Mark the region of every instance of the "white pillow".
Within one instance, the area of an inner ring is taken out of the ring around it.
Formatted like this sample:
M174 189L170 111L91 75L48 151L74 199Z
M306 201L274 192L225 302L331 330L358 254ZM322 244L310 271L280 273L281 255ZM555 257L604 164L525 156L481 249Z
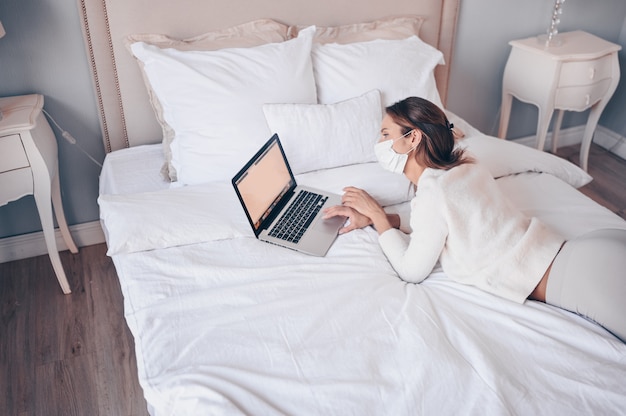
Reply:
M345 100L362 94L373 89L380 89L382 105L388 106L409 96L417 96L425 98L443 108L435 82L434 69L438 64L443 64L443 54L417 37L412 36L402 40L377 40L346 44L314 44L312 51L313 67L317 86L318 102L327 104Z
M171 145L173 166L181 184L193 184L217 180L229 180L271 135L261 107L265 103L316 103L317 99L310 55L314 26L300 32L298 38L280 43L274 43L248 48L232 48L213 51L182 51L174 49L162 49L139 41L131 45L132 52L143 64L144 71L163 108L164 120L174 129L175 137Z
M582 169L567 160L552 154L540 151L534 148L506 140L480 134L469 137L461 141L461 145L466 146L467 150L474 156L478 163L485 165L495 179L524 172L539 172L551 174L577 188L585 185L591 181L592 177Z
M382 168L378 162L371 162L327 169L305 173L296 176L297 184L311 187L342 195L345 186L354 186L366 190L381 206L385 207L408 201L414 197L414 189L410 182L405 175L390 172Z
M375 89L364 95L334 104L264 104L263 109L267 122L271 131L279 136L288 160L294 174L335 167L375 161L374 146L378 139L382 115L380 93Z
M220 182L147 192L143 192L121 195L100 195L98 199L100 210L100 217L105 226L108 250L107 255L136 252L241 237L254 236L244 215L237 197L230 183Z
M131 34L125 40L125 45L130 51L130 45L136 42L142 42L162 48L172 48L180 50L217 50L227 48L255 47L264 44L284 41L293 37L289 37L289 26L269 19L260 19L230 27L205 33L194 37L180 40L161 34ZM171 164L171 153L170 146L175 134L172 128L164 120L162 107L155 94L148 80L143 68L143 64L138 60L139 65L155 115L163 131L163 149L167 160L162 170L166 179L170 181L176 181L176 173Z
M525 172L539 172L548 173L559 178L577 188L583 186L591 181L592 177L579 167L565 159L515 142L497 138L492 136L485 135L462 118L447 109L446 113L450 121L457 127L463 130L466 138L459 140L458 145L466 148L478 162L486 166L495 178L503 177Z

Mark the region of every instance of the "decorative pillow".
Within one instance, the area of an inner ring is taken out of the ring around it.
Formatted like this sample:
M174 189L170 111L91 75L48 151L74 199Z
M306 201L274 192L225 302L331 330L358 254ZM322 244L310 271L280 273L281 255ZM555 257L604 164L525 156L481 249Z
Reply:
M130 51L132 43L141 42L161 48L171 48L183 51L212 51L227 48L233 48L254 47L269 43L282 42L288 39L288 26L269 19L261 19L224 29L206 33L198 36L182 40L174 39L165 35L157 34L138 34L127 36L125 44ZM174 137L174 131L165 121L161 104L155 94L145 73L141 60L137 60L139 64L154 112L163 132L163 145L166 162L163 168L164 177L169 180L176 181L176 173L170 164L171 158L170 144Z
M334 104L266 104L262 107L271 132L278 134L294 174L335 167L375 161L373 149L378 138L382 116L382 110L379 91L373 90L364 95Z
M421 96L442 107L434 76L434 68L439 64L443 64L443 54L417 37L413 36L400 40L376 40L343 45L334 43L313 45L312 56L319 103L328 104L348 99L373 89L380 89L383 106L388 106L409 96Z
M419 36L419 32L424 19L423 17L414 15L407 15L403 16L397 16L380 19L374 21L330 27L317 27L314 39L314 43L336 43L343 44L368 41L379 39L385 39L389 40L398 39L404 39L414 35ZM295 37L301 28L297 26L291 26L289 29L289 36Z
M551 174L577 188L589 183L592 179L585 171L567 160L546 152L514 142L480 134L459 141L461 145L466 147L470 154L474 156L478 163L485 165L495 179L524 172L539 172Z
M99 195L98 202L100 209L100 217L105 225L108 251L107 255L136 252L241 237L251 236L252 232L244 215L233 215L241 211L241 206L230 183L220 182L181 187L176 189L165 189L149 192L141 192L122 195Z
M513 141L509 141L486 135L471 125L461 117L446 109L446 114L455 127L459 127L465 132L465 138L458 140L457 145L465 148L474 156L478 163L484 164L490 171L495 179L525 172L541 172L550 174L559 178L574 187L578 188L590 182L593 178L579 167L565 159L559 157Z
M213 51L181 51L174 49L163 49L138 41L131 45L132 52L143 64L145 73L163 109L164 120L175 131L175 137L171 144L172 157L171 162L177 173L177 180L184 185L219 180L229 180L270 136L262 107L264 103L316 103L316 92L310 56L311 45L315 27L301 31L298 38L279 43L272 43L250 48L232 48Z
M414 197L414 188L406 176L390 172L382 168L378 162L371 162L339 167L304 173L296 176L298 184L312 187L342 195L346 186L354 186L365 190L380 204L385 207L408 201Z

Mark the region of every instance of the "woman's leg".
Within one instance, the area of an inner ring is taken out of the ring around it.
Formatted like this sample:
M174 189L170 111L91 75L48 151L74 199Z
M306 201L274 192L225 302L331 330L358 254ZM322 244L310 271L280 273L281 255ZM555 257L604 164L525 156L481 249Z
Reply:
M552 264L546 290L546 302L585 316L595 321L626 342L626 230L614 229L605 229L591 232L566 242Z

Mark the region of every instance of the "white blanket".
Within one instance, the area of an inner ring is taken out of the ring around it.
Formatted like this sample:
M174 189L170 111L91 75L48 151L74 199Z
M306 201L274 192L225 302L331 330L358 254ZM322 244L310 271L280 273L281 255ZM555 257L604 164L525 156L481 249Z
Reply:
M113 257L124 295L126 320L135 338L140 382L154 415L185 414L323 415L510 414L618 414L626 408L626 346L597 325L571 313L529 300L523 306L453 282L438 271L420 285L407 284L398 279L378 246L376 233L369 228L340 236L325 258L311 257L257 241L252 235L216 240L217 232L205 235L205 242L131 253L120 252ZM549 174L523 174L498 179L503 189L524 211L540 217L570 237L594 228L625 227L625 222ZM120 233L110 221L104 220L110 237ZM184 215L171 222L183 227ZM105 219L115 204L103 208Z
M126 301L126 316L136 342L140 379L147 401L156 409L155 414L317 414L322 415L507 414L595 414L616 412L626 406L625 346L597 326L571 314L536 302L518 305L454 283L438 272L421 285L406 284L397 278L378 249L374 232L360 231L341 237L326 258L310 257L245 238L145 253L115 256Z
M626 409L626 346L601 327L570 312L533 301L520 305L453 282L437 269L422 285L407 284L398 278L379 247L375 231L368 228L340 236L324 258L313 257L256 241L230 184L217 182L168 190L154 173L163 160L159 150L135 148L106 158L99 204L108 244L121 283L127 322L134 336L140 381L152 415L391 415L620 414ZM451 114L452 121L468 135L460 144L490 169L502 189L519 208L553 226L567 238L598 228L626 228L626 222L573 189L591 180L585 172L557 157L483 135ZM385 173L375 163L335 168L297 176L299 183L340 193L345 185L362 186L391 210L406 215L412 191L404 177ZM138 170L127 171L147 155Z

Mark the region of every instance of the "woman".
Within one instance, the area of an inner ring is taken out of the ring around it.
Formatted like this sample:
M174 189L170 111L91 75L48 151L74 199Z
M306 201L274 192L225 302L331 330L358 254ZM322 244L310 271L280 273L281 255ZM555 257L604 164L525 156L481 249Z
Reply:
M535 218L529 218L513 206L501 192L489 172L456 147L452 128L443 111L429 101L415 97L410 97L387 108L381 127L382 136L374 150L381 165L392 172L403 173L417 188L416 196L411 202L410 237L399 230L400 218L396 215L387 215L381 206L366 192L354 187L346 187L341 205L329 208L324 215L328 218L338 215L349 217L349 223L340 233L371 225L378 231L380 244L391 264L404 281L418 283L427 278L438 260L449 277L461 283L472 285L493 294L521 303L528 298L545 302L582 314L598 322L622 339L626 339L626 230L600 230L566 242L563 237Z

